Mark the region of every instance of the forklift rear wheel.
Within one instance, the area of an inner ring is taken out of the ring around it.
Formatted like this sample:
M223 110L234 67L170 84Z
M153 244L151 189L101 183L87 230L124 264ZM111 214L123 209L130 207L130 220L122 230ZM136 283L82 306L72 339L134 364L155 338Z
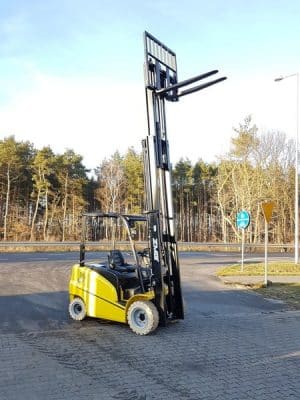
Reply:
M82 299L78 298L75 298L69 305L69 313L72 319L79 321L83 320L86 316L86 308L84 303Z
M136 334L141 335L146 335L153 331L157 328L159 321L159 316L158 311L156 307L152 302L148 301L136 301L132 304L131 304L128 310L127 317L128 323L130 327Z

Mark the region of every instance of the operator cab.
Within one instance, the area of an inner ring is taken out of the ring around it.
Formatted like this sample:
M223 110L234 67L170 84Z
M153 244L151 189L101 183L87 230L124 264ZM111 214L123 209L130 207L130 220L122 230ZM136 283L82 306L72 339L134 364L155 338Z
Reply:
M120 300L125 300L138 293L142 293L151 286L152 271L150 267L148 249L145 249L145 244L137 246L134 238L138 228L140 238L147 229L147 221L146 217L139 215L126 215L115 213L101 213L96 212L83 214L83 227L81 244L80 249L80 265L88 268L96 272L101 275L111 283L118 290L118 296ZM98 251L87 251L87 247L94 247L98 247ZM100 251L101 247L107 251Z

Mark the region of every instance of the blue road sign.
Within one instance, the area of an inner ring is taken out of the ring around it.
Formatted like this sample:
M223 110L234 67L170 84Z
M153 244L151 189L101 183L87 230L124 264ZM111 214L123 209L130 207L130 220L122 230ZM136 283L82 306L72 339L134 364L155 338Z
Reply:
M237 214L236 219L236 223L237 227L241 229L245 229L249 226L250 222L250 213L244 210L238 213Z

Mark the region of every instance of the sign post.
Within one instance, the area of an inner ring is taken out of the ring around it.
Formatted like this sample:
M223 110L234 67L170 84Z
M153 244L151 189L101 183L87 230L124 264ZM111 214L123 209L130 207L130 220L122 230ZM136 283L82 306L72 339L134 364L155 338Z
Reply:
M241 272L245 271L244 270L244 255L245 239L245 229L242 229L242 257L241 268Z
M273 210L274 206L274 202L266 202L261 204L265 222L265 256L264 275L264 285L267 286L268 284L268 225L272 217Z
M236 224L238 228L242 229L242 246L241 250L242 254L241 268L241 272L243 272L244 268L244 255L245 235L245 229L249 226L250 222L250 213L244 210L238 213L237 212L236 220Z

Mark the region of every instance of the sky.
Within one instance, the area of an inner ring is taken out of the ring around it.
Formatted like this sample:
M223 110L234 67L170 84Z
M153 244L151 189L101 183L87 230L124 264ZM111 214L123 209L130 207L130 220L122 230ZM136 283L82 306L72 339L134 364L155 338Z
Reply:
M141 152L141 141L147 134L143 68L144 57L143 32L148 31L177 53L178 81L215 69L220 71L216 77L227 76L227 80L197 93L181 98L178 103L167 103L167 127L171 159L174 164L182 157L195 162L200 159L210 163L229 151L231 138L235 135L234 130L250 113L260 132L282 131L292 138L296 136L297 94L296 76L292 76L280 82L274 82L274 78L300 72L300 0L253 0L248 2L241 0L182 1L172 0L125 0L1 0L0 7L0 139L12 135L18 140L28 140L38 148L50 145L54 152L61 153L70 148L82 155L84 164L92 169L98 166L104 158L108 158L117 150L124 154L130 146Z

